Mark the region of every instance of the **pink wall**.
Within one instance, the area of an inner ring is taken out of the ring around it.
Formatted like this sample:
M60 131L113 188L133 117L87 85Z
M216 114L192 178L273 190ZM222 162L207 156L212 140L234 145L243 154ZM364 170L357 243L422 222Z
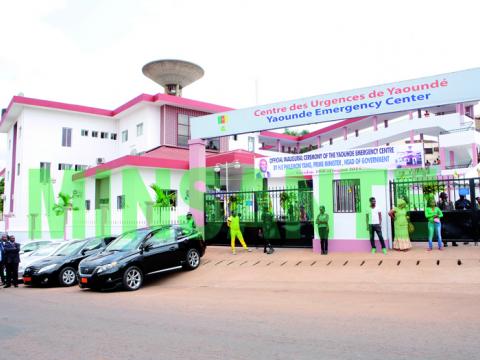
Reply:
M161 131L166 130L165 134L161 137L161 145L177 146L178 115L179 114L183 114L187 115L191 117L197 117L207 115L209 115L209 113L193 110L177 107L167 105L161 106ZM228 137L224 137L220 139L220 151L228 151Z

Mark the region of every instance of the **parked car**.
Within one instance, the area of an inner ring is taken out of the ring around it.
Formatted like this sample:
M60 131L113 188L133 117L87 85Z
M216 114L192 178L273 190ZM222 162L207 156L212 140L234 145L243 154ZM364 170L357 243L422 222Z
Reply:
M36 241L31 241L24 243L21 244L20 255L28 256L33 252L44 246L45 246L53 242L50 240L38 240Z
M133 291L139 289L142 285L146 275L181 267L187 270L196 269L200 264L200 259L205 253L206 245L200 233L196 231L184 231L181 227L169 225L160 227L139 229L125 233L114 241L103 251L80 262L79 269L79 287L92 289L112 288L121 285L127 290Z
M20 255L20 262L18 270L18 277L21 281L23 278L24 269L26 268L35 262L41 260L50 256L58 249L66 244L65 242L51 242L46 245L42 247L35 251L26 253Z
M77 280L77 271L79 262L89 256L98 253L110 243L115 237L97 238L90 238L82 240L70 241L55 251L52 255L33 263L25 268L23 275L23 282L27 285L52 285L71 286L75 284Z

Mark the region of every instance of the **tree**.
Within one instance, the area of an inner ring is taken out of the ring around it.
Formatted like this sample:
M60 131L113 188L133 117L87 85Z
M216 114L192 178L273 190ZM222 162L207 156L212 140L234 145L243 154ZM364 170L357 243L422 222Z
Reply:
M293 136L302 136L308 134L309 134L309 130L305 129L304 129L299 132L295 130L290 130L289 128L285 128L284 130L284 134L290 135Z
M168 208L175 205L176 201L176 192L174 191L162 189L156 184L151 184L150 187L155 193L155 199L153 203L153 207L159 209L164 208ZM149 222L151 222L152 216L151 206L148 211L147 218ZM161 222L161 211L158 211L158 217L159 225Z
M60 192L58 195L59 203L53 206L53 210L57 216L63 215L64 217L64 239L66 239L66 230L68 222L68 212L73 210L74 211L80 210L77 208L79 207L74 207L73 204L73 198L77 196L75 194L71 195L64 193Z
M155 196L154 207L170 207L175 205L176 199L176 193L173 191L161 189L157 184L151 184L150 187L155 193Z
M298 132L294 130L290 130L289 128L285 128L284 130L284 134L290 135L293 136L299 136L299 133Z

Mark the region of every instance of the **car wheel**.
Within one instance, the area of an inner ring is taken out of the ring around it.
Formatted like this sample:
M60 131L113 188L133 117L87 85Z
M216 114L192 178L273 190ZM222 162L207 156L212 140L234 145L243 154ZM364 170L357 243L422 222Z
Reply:
M193 270L197 268L200 264L200 255L199 251L195 248L190 248L187 253L185 262L184 267L187 270Z
M70 267L65 267L67 268L62 269L59 275L59 279L60 285L66 287L73 286L76 282L76 272L74 268Z
M137 290L142 286L143 282L143 274L141 270L137 267L136 266L132 266L127 269L124 273L123 278L123 285L125 289L129 291L133 291Z

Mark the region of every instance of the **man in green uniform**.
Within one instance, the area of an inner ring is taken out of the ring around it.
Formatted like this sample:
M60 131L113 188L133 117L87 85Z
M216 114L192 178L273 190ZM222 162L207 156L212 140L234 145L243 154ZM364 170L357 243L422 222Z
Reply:
M196 229L196 224L191 212L188 212L186 216L186 223L182 225L182 229L185 235L186 234L187 235L193 233Z
M231 211L231 216L228 217L227 221L227 225L230 229L231 242L232 254L234 255L236 254L235 247L235 239L238 238L241 244L246 251L251 252L251 251L247 246L243 238L243 236L240 229L240 219L239 214L236 214L235 211Z

